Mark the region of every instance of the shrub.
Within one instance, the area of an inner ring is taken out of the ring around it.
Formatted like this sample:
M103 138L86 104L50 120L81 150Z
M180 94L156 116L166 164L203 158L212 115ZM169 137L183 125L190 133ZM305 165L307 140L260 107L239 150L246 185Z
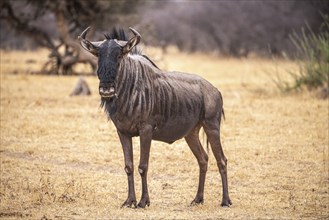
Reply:
M329 73L329 15L323 15L324 21L320 28L320 32L316 35L307 25L307 29L302 29L301 35L298 35L296 32L289 36L297 51L296 58L298 59L299 67L299 71L290 73L294 80L292 84L287 83L283 82L278 83L279 88L284 91L300 90L301 88L306 87L310 90L320 88L328 93ZM328 97L328 94L325 96Z

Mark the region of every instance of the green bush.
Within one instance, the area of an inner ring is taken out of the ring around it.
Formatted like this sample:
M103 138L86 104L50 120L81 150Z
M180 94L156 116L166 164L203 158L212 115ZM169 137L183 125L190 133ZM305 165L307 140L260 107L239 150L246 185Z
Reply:
M279 83L279 87L284 91L299 90L303 87L307 87L309 90L320 88L326 89L328 92L329 68L329 15L323 16L324 20L319 33L315 34L307 25L307 29L302 29L301 35L299 35L295 32L294 34L290 35L290 38L297 50L297 55L296 57L299 61L299 71L290 73L295 81L291 84L284 82Z

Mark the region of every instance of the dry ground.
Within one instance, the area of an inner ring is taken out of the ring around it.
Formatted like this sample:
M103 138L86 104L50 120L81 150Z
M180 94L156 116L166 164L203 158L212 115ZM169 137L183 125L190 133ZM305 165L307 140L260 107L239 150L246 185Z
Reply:
M127 195L127 181L123 166L123 154L113 125L99 108L98 81L96 77L85 77L93 92L91 97L68 97L78 79L76 76L66 77L31 75L25 73L39 68L46 58L46 51L30 52L9 52L1 51L1 149L0 218L57 219L303 219L329 219L329 201L328 100L317 100L312 93L306 92L298 94L281 94L276 88L271 78L274 73L285 79L288 70L297 68L293 63L285 61L274 62L255 58L242 60L214 57L209 55L195 54L191 55L170 51L162 63L167 69L198 73L211 82L223 92L226 119L222 125L222 135L224 150L229 162L229 188L233 206L229 208L220 208L221 190L221 183L214 157L210 155L205 191L205 201L203 205L191 207L189 205L196 193L198 178L198 165L187 145L182 140L170 145L153 141L150 160L149 183L151 206L142 210L138 209L120 208ZM141 184L137 171L135 177L137 198L140 198ZM138 162L139 150L138 139L134 139L135 164Z

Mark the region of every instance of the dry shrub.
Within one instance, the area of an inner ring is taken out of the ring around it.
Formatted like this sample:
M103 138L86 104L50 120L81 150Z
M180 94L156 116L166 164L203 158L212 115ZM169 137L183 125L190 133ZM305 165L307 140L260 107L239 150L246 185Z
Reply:
M308 25L306 30L302 28L302 33L300 37L296 32L290 36L292 41L295 46L298 53L296 58L299 59L299 72L290 71L290 74L294 80L293 83L290 83L282 81L277 82L278 87L284 92L295 90L293 91L300 90L304 87L310 90L319 89L320 93L319 95L323 98L328 98L329 96L329 27L329 15L323 15L324 21L321 27L321 30L319 34L314 33Z

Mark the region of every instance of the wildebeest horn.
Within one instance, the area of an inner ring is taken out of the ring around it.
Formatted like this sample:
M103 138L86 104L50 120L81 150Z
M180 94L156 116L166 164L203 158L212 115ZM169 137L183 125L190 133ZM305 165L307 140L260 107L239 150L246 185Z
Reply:
M141 35L134 29L131 27L128 28L133 32L134 36L135 35L137 43L136 41L136 45L137 44L139 43L141 39Z
M91 26L88 27L82 32L80 36L78 36L78 39L83 38L81 39L85 39L86 36L88 31L89 31L90 27Z
M89 25L78 37L78 38L80 41L81 46L86 50L96 56L98 56L98 50L99 46L105 41L90 42L90 41L86 39L87 32L90 30L90 26Z
M132 31L135 36L130 39L123 47L123 53L126 54L130 52L140 41L141 39L141 35L134 29L130 27L128 28Z

